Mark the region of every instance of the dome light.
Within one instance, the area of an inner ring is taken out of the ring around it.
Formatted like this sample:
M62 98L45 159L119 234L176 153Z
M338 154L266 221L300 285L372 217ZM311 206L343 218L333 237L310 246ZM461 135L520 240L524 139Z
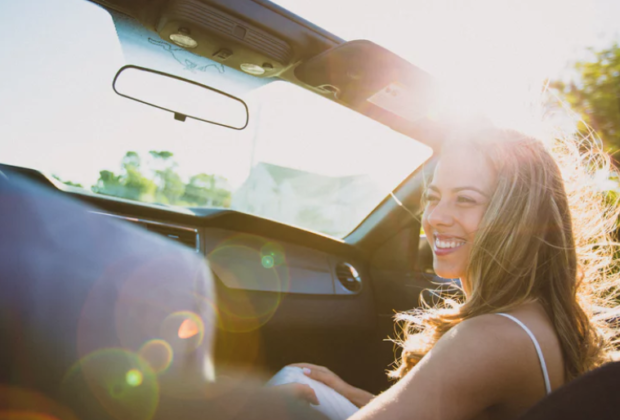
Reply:
M242 63L240 66L241 70L249 74L257 76L263 75L265 73L265 69L262 67L258 65L250 63Z
M197 47L198 45L197 41L192 38L189 34L188 30L184 28L180 28L177 33L170 34L170 39L176 44L184 48L188 49L192 49Z

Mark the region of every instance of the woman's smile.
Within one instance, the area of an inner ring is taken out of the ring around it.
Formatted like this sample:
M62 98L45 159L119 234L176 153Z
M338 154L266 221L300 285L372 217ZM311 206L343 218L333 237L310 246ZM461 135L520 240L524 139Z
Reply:
M467 241L462 238L453 236L438 234L433 234L433 251L437 257L444 256L452 253L460 249Z

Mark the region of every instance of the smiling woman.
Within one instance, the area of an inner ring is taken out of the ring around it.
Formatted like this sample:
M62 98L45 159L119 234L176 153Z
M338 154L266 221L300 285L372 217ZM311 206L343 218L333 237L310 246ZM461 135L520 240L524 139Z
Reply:
M616 247L610 236L619 212L618 207L596 188L596 170L609 169L609 157L601 151L595 142L557 139L552 150L547 150L540 141L516 132L488 127L471 132L459 132L444 148L425 196L424 228L434 252L434 267L438 275L448 278L460 278L466 298L462 304L446 301L436 306L401 315L399 319L406 322L402 359L393 377L408 378L405 383L415 383L425 368L418 362L442 358L429 356L434 347L439 354L446 350L446 343L459 341L459 331L475 335L478 328L486 328L485 334L501 335L499 321L488 316L507 312L530 336L538 352L539 368L535 369L537 363L508 365L491 374L510 377L510 368L529 369L531 376L512 379L524 382L516 389L534 389L538 391L495 396L503 403L495 411L503 418L512 418L544 395L543 376L547 392L610 360L613 346L609 338L617 334L613 325L602 321L616 317L614 300L619 278L613 257ZM497 349L498 344L492 339L483 345ZM484 383L507 386L490 378ZM526 360L526 355L515 355L517 359ZM504 335L503 340L516 340ZM464 401L464 407L474 407Z
M618 211L603 193L597 191L595 172L601 168L609 169L609 158L593 143L556 140L554 151L555 160L539 141L515 132L487 129L458 137L445 148L425 197L424 225L428 240L435 249L435 268L440 276L461 278L468 300L454 315L440 315L432 330L439 335L463 319L493 308L499 311L535 298L557 307L547 309L556 316L574 318L569 324L582 327L571 330L572 335L580 330L580 337L568 337L563 345L572 348L575 342L586 340L591 348L600 348L596 352L580 355L578 360L567 360L566 377L572 378L601 362L607 348L594 338L600 332L581 313L593 309L586 304L583 308L570 298L572 292L592 297L593 290L613 286L617 276L612 274L614 245L609 236L615 225L615 217ZM502 285L500 290L493 287L495 281Z
M424 196L423 226L434 255L434 269L440 277L460 279L464 298L443 298L397 317L404 325L401 356L391 376L399 381L385 392L375 397L346 383L325 367L299 363L308 376L329 386L361 408L349 419L360 420L398 419L416 418L465 419L515 419L552 391L583 374L610 361L614 348L611 338L618 335L618 327L612 321L619 312L615 305L620 275L613 257L616 245L611 237L620 209L596 188L597 170L609 170L609 158L594 141L558 138L549 150L541 141L518 132L485 125L456 132L444 146Z

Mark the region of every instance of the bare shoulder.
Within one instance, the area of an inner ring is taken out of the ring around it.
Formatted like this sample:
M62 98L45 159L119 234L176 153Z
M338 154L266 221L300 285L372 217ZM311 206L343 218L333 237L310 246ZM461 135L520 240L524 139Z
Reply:
M496 314L486 314L469 319L462 322L450 330L436 345L444 347L451 347L455 344L470 346L489 356L505 354L512 354L518 351L520 347L529 345L529 339L522 334L521 328L514 322Z
M522 355L530 353L531 342L529 338L516 323L504 317L493 314L488 314L469 319L460 323L442 337L438 342L433 350L435 358L442 360L442 365L451 364L454 371L455 376L470 377L472 381L478 382L478 386L485 388L491 388L497 391L499 398L503 392L511 392L517 384L524 380L524 369L530 361Z
M389 403L397 401L407 401L406 408L415 407L420 418L436 418L451 419L474 418L490 407L506 405L526 379L523 373L522 355L527 348L527 338L514 329L509 320L497 315L482 315L462 322L447 332L415 367L384 396L378 397L375 406L392 407ZM397 414L399 405L394 403L393 411ZM394 413L393 418L399 417Z
M497 315L482 315L462 322L447 332L415 367L390 389L377 397L366 407L356 419L373 418L380 413L385 418L410 418L413 409L417 418L439 418L453 420L468 418L475 418L491 407L511 407L514 403L514 399L528 387L529 363L523 355L528 353L529 339L513 321Z

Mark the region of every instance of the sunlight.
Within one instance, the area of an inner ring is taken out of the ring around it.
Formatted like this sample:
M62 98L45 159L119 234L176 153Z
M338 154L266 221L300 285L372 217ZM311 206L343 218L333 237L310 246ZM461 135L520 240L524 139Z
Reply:
M480 112L498 124L536 134L540 118L536 107L545 78L555 76L564 69L569 59L574 58L586 46L594 44L601 31L610 30L596 25L600 22L611 24L611 20L602 20L599 9L612 7L609 1L601 0L472 0L465 2L438 0L431 2L416 0L401 2L397 0L349 2L349 6L333 8L328 0L319 0L309 3L296 0L278 0L279 4L347 40L368 39L391 50L430 73L438 80L441 87L440 104L444 111L461 118Z
M256 160L295 168L301 170L334 177L351 175L368 174L383 190L390 191L432 154L430 148L375 121L338 104L287 83L275 82L263 87L255 92L267 100L261 110L258 133ZM291 108L297 110L293 114Z
M199 184L212 175L225 179L226 190L235 196L235 209L271 218L276 213L295 225L304 220L319 224L338 219L353 226L366 215L430 155L430 148L377 122L297 86L274 80L259 79L214 64L179 48L172 54L145 30L134 32L126 20L117 28L108 12L82 0L58 0L74 11L67 15L43 0L30 0L3 5L0 17L8 33L21 32L20 43L7 43L5 55L19 57L20 65L8 66L0 83L0 95L9 99L0 104L0 114L5 116L0 132L4 138L20 139L0 145L3 163L38 169L67 183L149 202L167 181L179 187L167 195L160 194L157 203L188 206L197 203L193 179ZM453 120L483 114L500 125L541 137L539 97L546 78L558 78L569 59L577 59L584 46L597 44L599 32L617 33L615 18L620 14L620 2L609 0L470 0L350 1L342 0L338 8L328 1L279 0L282 6L344 39L368 39L387 48L434 76L440 94L429 118L447 115ZM117 96L110 85L119 68L128 63L148 65L151 58L155 67L190 79L195 78L246 100L250 110L250 123L244 131L231 130L189 119L182 123L163 111ZM143 188L132 196L125 191L130 171L123 161L127 151L146 158L134 164ZM52 49L39 41L51 33L62 39L81 33L78 43L60 43ZM166 175L157 174L158 164L149 158L150 151L167 151L172 158L159 165ZM26 13L32 17L27 25L9 17ZM323 232L345 234L345 228L322 227ZM264 203L258 206L250 191L259 190ZM200 197L200 205L216 206L213 198ZM263 262L268 267L273 263L268 256ZM234 200L217 200L218 206Z

